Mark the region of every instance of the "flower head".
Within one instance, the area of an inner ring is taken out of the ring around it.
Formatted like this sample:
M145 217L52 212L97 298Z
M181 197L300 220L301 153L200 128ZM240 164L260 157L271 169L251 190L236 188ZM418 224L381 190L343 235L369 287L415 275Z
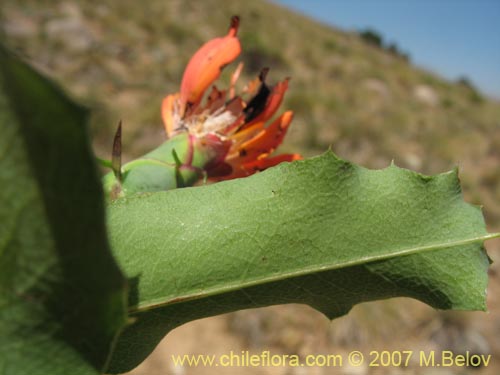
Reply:
M210 145L214 153L213 161L207 168L208 176L215 179L228 179L246 176L275 165L282 162L300 159L300 155L290 154L269 157L281 143L294 116L291 111L286 111L268 125L267 124L278 110L288 86L288 78L271 87L266 82L267 68L263 69L257 79L247 84L240 96L235 94L235 84L243 68L243 63L239 64L232 76L229 90L220 90L214 84L207 95L204 95L219 76L223 68L235 60L241 52L241 46L237 35L240 19L235 15L231 20L230 28L226 36L213 39L202 46L191 58L184 72L179 93L169 95L164 98L162 105L162 116L167 134L170 138L180 133L187 132L195 144ZM243 96L249 97L246 101Z

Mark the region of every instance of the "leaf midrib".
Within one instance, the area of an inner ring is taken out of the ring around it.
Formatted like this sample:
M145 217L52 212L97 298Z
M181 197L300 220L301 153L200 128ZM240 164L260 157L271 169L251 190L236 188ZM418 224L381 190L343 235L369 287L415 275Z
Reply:
M500 238L500 232L498 232L450 242L421 246L393 251L389 253L373 255L358 258L354 260L337 263L328 266L320 265L315 265L298 270L276 274L268 277L261 277L241 283L235 284L225 283L224 286L217 286L207 289L202 293L189 294L182 296L178 296L173 299L165 300L153 300L141 303L136 306L129 307L129 313L140 313L178 303L209 297L259 285L307 275L332 270L351 267L373 262L385 260L392 258L426 252L433 251L480 242L496 238Z

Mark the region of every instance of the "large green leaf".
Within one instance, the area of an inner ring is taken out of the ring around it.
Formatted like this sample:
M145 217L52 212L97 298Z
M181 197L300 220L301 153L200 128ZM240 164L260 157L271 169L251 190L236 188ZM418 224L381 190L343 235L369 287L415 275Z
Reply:
M125 287L122 275L112 258L106 236L102 191L90 150L85 125L86 111L72 103L52 84L15 58L0 46L0 375L55 375L98 374L105 365L116 335L126 320Z
M332 318L346 314L354 304L364 301L401 296L413 297L441 309L485 310L485 294L489 261L481 243L488 237L480 209L463 201L457 171L430 177L392 166L382 170L369 170L339 159L330 152L320 157L279 166L252 177L208 186L134 196L115 201L109 208L108 222L114 254L128 276L133 280L129 311L135 320L119 338L109 371L124 372L140 363L169 330L191 320L245 308L295 302L308 304Z

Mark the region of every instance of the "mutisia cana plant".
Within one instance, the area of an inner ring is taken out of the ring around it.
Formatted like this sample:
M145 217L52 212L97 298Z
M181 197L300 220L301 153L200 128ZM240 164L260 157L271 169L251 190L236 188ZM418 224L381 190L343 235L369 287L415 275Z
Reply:
M299 154L286 154L270 156L281 143L294 116L290 110L285 112L266 127L266 123L276 114L288 86L288 78L271 87L266 82L268 68L264 68L258 77L246 85L241 96L235 94L235 84L244 66L241 62L232 75L229 90L220 90L214 84L204 102L204 94L219 76L223 68L235 60L242 50L237 35L239 24L239 16L232 16L228 35L208 41L193 55L184 72L179 93L169 95L163 99L161 112L168 140L151 152L138 159L121 166L120 157L121 125L115 137L113 171L104 177L105 190L114 198L140 192L162 191L192 185L202 178L216 181L248 176L283 162L301 159ZM243 95L250 98L244 101Z
M269 126L265 125L279 105L287 86L286 80L271 88L265 83L266 70L245 90L251 98L246 102L234 94L234 83L241 69L237 69L228 92L214 88L203 104L203 94L218 76L221 67L234 60L240 50L236 34L239 20L234 17L228 35L205 44L191 59L182 80L180 93L165 97L162 114L170 139L146 156L121 166L121 136L118 130L113 149L112 174L105 176L105 188L116 199L107 201L105 216L101 182L98 178L85 127L86 111L63 95L57 87L0 45L0 302L0 375L93 375L128 371L140 363L169 331L191 320L241 309L288 303L307 303L331 319L346 314L356 303L401 296L416 298L438 309L484 310L489 261L482 242L500 234L488 234L480 208L464 203L456 170L430 177L392 165L382 170L370 170L340 159L330 152L316 158L278 165L254 176L238 179L283 161L297 159L299 155L269 156L282 140L292 116L287 111ZM192 185L202 178L231 181L190 189L172 189Z

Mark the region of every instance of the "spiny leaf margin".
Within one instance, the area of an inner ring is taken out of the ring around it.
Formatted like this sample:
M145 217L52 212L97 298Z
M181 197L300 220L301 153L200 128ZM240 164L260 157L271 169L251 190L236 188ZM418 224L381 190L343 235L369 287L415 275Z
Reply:
M437 308L472 309L485 310L488 259L481 242L494 236L487 233L480 208L464 203L456 170L430 177L392 165L382 170L369 170L340 159L330 152L322 156L292 163L286 163L252 177L203 187L183 189L162 193L142 194L118 200L109 206L109 229L114 253L127 275L135 280L130 310L137 320L120 338L110 370L121 372L134 366L147 355L166 332L190 320L244 308L291 302L307 303L332 318L345 314L357 302L406 295L419 299ZM347 286L337 287L340 279Z

